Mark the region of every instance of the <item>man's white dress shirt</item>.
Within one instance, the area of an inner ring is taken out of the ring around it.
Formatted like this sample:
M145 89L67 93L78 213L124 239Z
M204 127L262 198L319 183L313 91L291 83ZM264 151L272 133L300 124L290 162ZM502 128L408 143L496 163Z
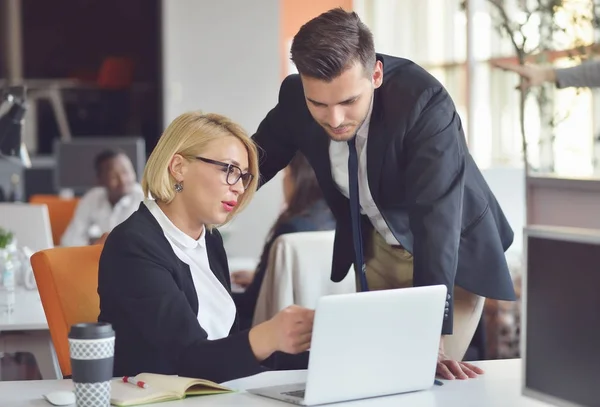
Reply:
M366 214L369 218L373 226L390 245L398 245L399 243L393 235L374 202L369 188L367 176L367 140L369 127L372 111L373 104L372 101L367 117L357 132L356 137L356 146L358 158L359 172L358 176L361 213ZM332 176L335 183L340 191L344 196L349 197L349 186L348 163L349 152L347 142L343 141L339 142L331 140L329 150Z
M108 199L108 193L105 187L95 187L91 189L81 198L76 209L74 216L61 239L61 246L85 246L93 242L89 241L95 239L110 231L125 220L138 209L140 204L144 198L142 187L136 183L131 193L123 197L113 206L111 204Z

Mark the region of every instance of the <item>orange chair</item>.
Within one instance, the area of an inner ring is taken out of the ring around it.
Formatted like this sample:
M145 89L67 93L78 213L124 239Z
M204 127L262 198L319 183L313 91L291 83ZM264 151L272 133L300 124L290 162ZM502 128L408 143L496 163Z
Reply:
M81 247L64 247L44 250L35 253L31 258L31 263L49 328L52 340L63 376L71 376L71 371L68 336L71 325L86 322L96 322L99 314L99 297L97 293L99 260L103 245L92 245Z
M104 59L98 73L97 83L98 87L105 89L111 89L116 90L129 88L132 84L134 71L134 63L131 58L110 56Z
M48 195L40 194L31 196L29 202L33 204L47 204L54 245L58 246L65 231L74 215L77 206L79 202L79 198L62 198L57 195Z

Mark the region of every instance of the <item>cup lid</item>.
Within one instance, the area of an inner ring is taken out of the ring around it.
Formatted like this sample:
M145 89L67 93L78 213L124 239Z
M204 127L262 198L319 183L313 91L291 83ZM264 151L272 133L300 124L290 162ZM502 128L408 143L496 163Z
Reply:
M68 337L71 339L99 339L108 338L114 336L114 331L110 323L102 322L98 322L96 323L81 323L72 325Z

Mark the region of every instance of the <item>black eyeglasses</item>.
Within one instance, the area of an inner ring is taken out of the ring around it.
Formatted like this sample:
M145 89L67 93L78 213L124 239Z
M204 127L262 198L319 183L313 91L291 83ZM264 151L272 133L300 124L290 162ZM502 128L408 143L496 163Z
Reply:
M233 164L227 163L206 158L198 156L195 159L211 164L219 166L223 168L222 171L226 173L226 180L227 184L231 185L235 185L241 178L242 184L245 189L249 186L254 177L250 172L243 173L241 169L237 166Z

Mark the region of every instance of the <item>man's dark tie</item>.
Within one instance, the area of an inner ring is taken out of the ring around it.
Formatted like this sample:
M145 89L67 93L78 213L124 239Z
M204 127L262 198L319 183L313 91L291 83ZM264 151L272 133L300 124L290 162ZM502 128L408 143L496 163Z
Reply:
M354 265L355 271L358 275L361 291L368 291L368 287L366 277L366 270L364 260L361 227L360 202L359 197L358 168L358 159L355 142L356 137L348 141L349 153L348 164L349 182L349 195L351 214L353 240L355 255Z

